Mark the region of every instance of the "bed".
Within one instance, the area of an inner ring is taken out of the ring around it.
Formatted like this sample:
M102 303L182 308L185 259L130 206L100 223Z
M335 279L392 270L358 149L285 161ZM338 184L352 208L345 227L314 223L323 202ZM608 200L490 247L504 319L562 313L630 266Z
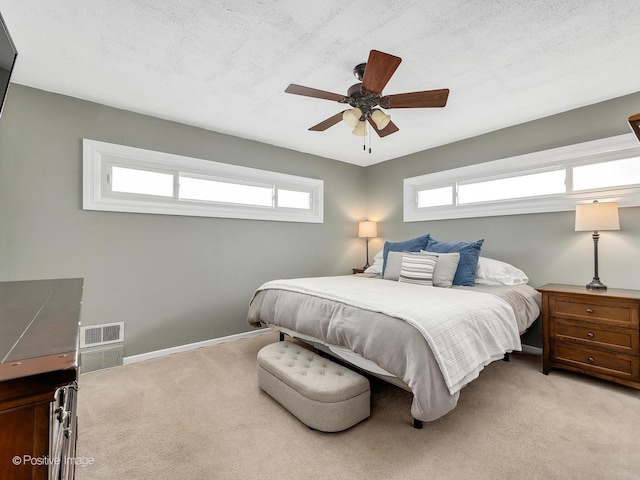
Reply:
M276 280L267 282L259 287L251 300L248 313L248 324L257 327L268 326L283 333L310 343L317 349L324 351L413 393L411 411L415 426L419 428L423 421L433 421L454 409L462 388L477 377L482 369L493 361L502 359L511 352L521 350L520 335L527 330L540 314L540 294L527 284L505 285L476 283L472 286L454 285L450 288L437 288L399 281L390 281L376 272L357 275Z

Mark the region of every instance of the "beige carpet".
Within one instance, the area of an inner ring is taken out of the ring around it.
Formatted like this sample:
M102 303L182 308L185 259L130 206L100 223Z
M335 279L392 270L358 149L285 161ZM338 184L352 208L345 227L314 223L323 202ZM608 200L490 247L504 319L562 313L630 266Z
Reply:
M516 354L509 363L498 361L485 368L479 378L463 389L457 409L419 431L411 427L411 393L372 379L372 417L344 432L329 434L310 430L257 387L255 358L260 347L278 340L274 333L111 369L83 374L80 379L78 456L92 459L92 465L77 468L77 480L128 479L437 479L511 480L516 479L640 479L640 392L557 370L543 376L540 356Z

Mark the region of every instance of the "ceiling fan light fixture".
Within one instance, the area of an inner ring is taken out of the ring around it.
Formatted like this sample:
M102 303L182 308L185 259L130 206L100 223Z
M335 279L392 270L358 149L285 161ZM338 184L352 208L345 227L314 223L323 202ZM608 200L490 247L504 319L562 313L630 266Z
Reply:
M368 135L368 134L365 121L358 121L357 125L355 127L352 132L353 134L354 135L363 137Z
M376 125L379 131L383 129L391 122L391 117L380 110L375 109L371 114L371 118Z
M343 113L343 119L344 123L351 127L356 127L360 121L362 114L361 110L358 108L354 108L349 110L348 110Z

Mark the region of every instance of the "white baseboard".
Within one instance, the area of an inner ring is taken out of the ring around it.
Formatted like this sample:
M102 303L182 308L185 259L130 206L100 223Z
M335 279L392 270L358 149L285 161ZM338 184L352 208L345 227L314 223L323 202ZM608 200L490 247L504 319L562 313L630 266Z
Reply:
M123 358L123 365L133 364L142 361L182 352L193 350L199 348L220 344L265 334L272 333L274 330L267 328L241 333L194 343L164 349L126 357Z
M203 347L215 345L266 334L274 332L270 327L232 335L208 340L169 348L145 353L126 357L123 358L123 365L133 364L142 361L182 352L193 350ZM541 348L522 344L522 351L525 353L541 355L543 352Z
M539 347L522 344L522 352L525 353L533 354L537 355L541 355L543 354L543 350Z

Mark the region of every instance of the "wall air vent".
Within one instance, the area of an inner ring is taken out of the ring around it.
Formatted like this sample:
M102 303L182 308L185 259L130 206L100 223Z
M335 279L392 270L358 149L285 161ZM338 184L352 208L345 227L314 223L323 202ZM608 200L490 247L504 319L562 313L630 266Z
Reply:
M117 344L104 347L95 347L83 349L80 350L80 369L81 373L86 373L92 371L119 366L123 364L123 344Z
M117 322L113 323L80 327L80 348L84 348L110 344L124 341L124 322Z
M116 322L114 323L87 326L80 328L80 364L81 372L85 373L91 371L123 365L124 322Z

